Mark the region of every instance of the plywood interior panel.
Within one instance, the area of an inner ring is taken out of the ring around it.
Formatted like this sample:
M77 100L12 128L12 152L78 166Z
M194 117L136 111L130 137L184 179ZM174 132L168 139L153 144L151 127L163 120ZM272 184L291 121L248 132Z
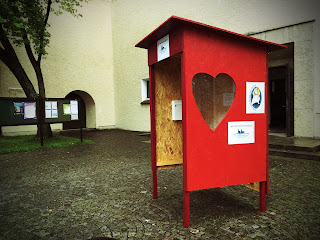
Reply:
M233 92L233 88L234 82L232 78L228 75L226 74L220 74L215 78L213 91L214 99L214 104L213 102L214 110L214 116L213 127L216 128L230 109L230 106L225 106L223 103L223 95L226 94L232 94Z
M183 166L183 164L178 164L176 165L169 165L163 166L159 166L156 168L160 170L167 169L178 168L182 168Z
M192 88L194 97L200 112L202 116L211 129L214 130L222 120L229 110L230 106L231 106L230 102L224 102L224 96L230 95L234 96L234 82L232 78L228 75L223 73L219 74L215 79L211 75L204 73L199 73L194 76L192 83Z
M192 86L193 94L199 110L203 118L210 127L212 129L213 129L214 117L214 93L213 95L214 89L214 79L211 75L204 73L198 73L193 77Z
M259 192L259 188L260 184L259 182L253 182L255 183L250 183L244 184L242 184L246 187L256 191Z
M183 142L182 121L172 121L172 100L182 100L181 89L181 59L180 54L178 54L155 64L154 66L155 86L155 113L156 135L156 160L157 166L168 166L182 164L183 160Z

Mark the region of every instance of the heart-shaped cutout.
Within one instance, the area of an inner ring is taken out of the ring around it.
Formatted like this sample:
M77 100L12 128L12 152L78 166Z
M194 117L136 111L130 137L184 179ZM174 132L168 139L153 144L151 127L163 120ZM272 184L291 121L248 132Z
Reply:
M195 101L201 114L203 118L210 128L214 131L215 129L225 116L229 110L233 102L235 91L235 84L232 78L228 74L222 73L218 74L216 78L215 78L208 74L204 73L198 73L193 77L192 84L192 89Z

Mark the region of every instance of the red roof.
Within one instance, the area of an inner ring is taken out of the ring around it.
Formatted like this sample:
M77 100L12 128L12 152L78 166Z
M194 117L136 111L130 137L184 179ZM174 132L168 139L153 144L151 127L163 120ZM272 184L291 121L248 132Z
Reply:
M272 51L287 47L287 46L266 41L248 36L226 30L198 22L182 18L176 16L172 16L168 19L152 32L141 41L134 46L138 47L148 49L150 45L166 35L174 29L183 26L189 26L201 29L207 31L215 32L221 34L225 34L226 36L240 39L249 41L258 44L267 46L268 51Z

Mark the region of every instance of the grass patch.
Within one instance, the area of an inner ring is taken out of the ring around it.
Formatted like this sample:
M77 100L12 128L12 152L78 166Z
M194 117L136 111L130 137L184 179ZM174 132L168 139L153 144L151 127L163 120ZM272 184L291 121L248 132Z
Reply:
M94 142L90 140L85 140L84 138L82 143L79 138L75 138L63 136L57 135L59 136L55 136L52 138L44 139L44 145L42 148L40 144L40 139L36 139L35 136L12 136L14 137L2 136L0 138L0 154L13 152L26 151L30 151L39 149L44 148L53 148L64 147L74 145L89 144L93 144Z

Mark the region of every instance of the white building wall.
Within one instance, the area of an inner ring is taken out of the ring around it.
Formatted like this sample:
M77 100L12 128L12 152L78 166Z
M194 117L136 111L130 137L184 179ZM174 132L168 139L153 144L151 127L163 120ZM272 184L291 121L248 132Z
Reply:
M319 138L320 140L320 21L318 17L316 21L314 24L314 34L313 43L314 55L313 53L314 59L314 88L314 110L315 108L314 115L314 137Z

